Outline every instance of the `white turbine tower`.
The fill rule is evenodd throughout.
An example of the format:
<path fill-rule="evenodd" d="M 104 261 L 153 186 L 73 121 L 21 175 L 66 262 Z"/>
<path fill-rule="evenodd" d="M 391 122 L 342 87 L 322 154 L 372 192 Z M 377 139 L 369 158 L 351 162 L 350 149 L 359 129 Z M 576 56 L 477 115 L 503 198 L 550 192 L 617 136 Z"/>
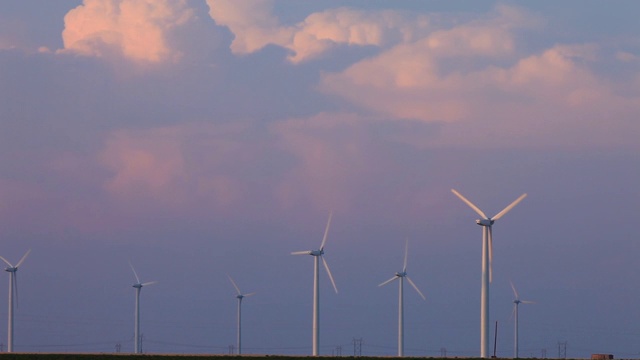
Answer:
<path fill-rule="evenodd" d="M 228 275 L 227 275 L 237 292 L 238 305 L 237 316 L 237 344 L 238 354 L 240 355 L 242 354 L 241 339 L 242 341 L 241 334 L 241 307 L 243 298 L 254 295 L 256 293 L 242 294 L 239 288 L 233 279 Z"/>
<path fill-rule="evenodd" d="M 8 344 L 7 348 L 7 352 L 13 352 L 13 347 L 14 343 L 13 338 L 14 331 L 13 327 L 14 323 L 14 312 L 13 314 L 14 307 L 13 305 L 14 293 L 15 290 L 15 293 L 16 304 L 18 300 L 17 273 L 17 270 L 24 261 L 31 251 L 29 249 L 14 267 L 9 261 L 7 261 L 4 257 L 0 257 L 8 266 L 4 269 L 10 274 L 9 290 L 8 307 L 8 332 L 7 334 L 8 338 L 7 342 Z"/>
<path fill-rule="evenodd" d="M 130 262 L 130 265 L 136 279 L 136 283 L 132 285 L 135 289 L 135 309 L 134 332 L 134 353 L 139 354 L 141 353 L 140 330 L 140 303 L 139 303 L 141 288 L 145 286 L 151 285 L 157 283 L 157 281 L 153 281 L 149 282 L 141 283 L 139 278 L 134 268 Z"/>
<path fill-rule="evenodd" d="M 323 256 L 324 252 L 324 248 L 331 221 L 332 215 L 330 212 L 323 239 L 319 249 L 315 250 L 292 252 L 291 255 L 310 255 L 314 257 L 314 279 L 313 300 L 312 341 L 312 356 L 318 356 L 319 342 L 319 265 L 319 259 L 322 259 L 322 261 L 336 293 L 338 292 L 336 285 L 327 263 Z"/>
<path fill-rule="evenodd" d="M 527 193 L 523 194 L 504 209 L 491 218 L 486 216 L 479 208 L 455 190 L 450 190 L 476 212 L 482 218 L 476 221 L 477 224 L 483 227 L 482 240 L 482 261 L 481 294 L 481 357 L 485 358 L 488 357 L 489 345 L 489 284 L 492 280 L 492 260 L 493 256 L 492 237 L 492 226 L 494 222 L 502 217 L 527 196 Z"/>
<path fill-rule="evenodd" d="M 407 274 L 408 240 L 405 246 L 405 252 L 404 263 L 402 272 L 397 272 L 393 277 L 377 286 L 383 286 L 394 281 L 399 279 L 399 297 L 398 320 L 398 356 L 400 357 L 404 356 L 404 320 L 403 297 L 403 283 L 405 278 L 425 301 L 427 299 L 411 279 L 410 279 Z"/>
<path fill-rule="evenodd" d="M 520 300 L 519 295 L 515 287 L 511 281 L 511 286 L 515 296 L 513 313 L 514 317 L 514 358 L 519 358 L 519 347 L 518 343 L 519 339 L 519 322 L 518 311 L 520 303 L 525 304 L 533 304 L 534 302 L 532 301 Z"/>

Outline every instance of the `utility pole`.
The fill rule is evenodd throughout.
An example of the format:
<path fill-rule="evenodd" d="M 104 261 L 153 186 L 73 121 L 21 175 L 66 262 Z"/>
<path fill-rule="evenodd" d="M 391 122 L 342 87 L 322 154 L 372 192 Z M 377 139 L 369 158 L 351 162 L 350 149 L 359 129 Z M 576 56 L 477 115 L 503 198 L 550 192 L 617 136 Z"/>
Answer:
<path fill-rule="evenodd" d="M 496 321 L 495 324 L 494 344 L 493 353 L 493 358 L 496 358 L 496 355 L 497 339 L 498 321 Z"/>
<path fill-rule="evenodd" d="M 541 358 L 544 359 L 546 358 L 547 354 L 547 349 L 543 348 L 542 350 L 541 348 Z"/>
<path fill-rule="evenodd" d="M 558 342 L 558 358 L 561 359 L 566 359 L 567 355 L 566 354 L 567 345 L 567 341 L 563 341 L 565 342 Z"/>
<path fill-rule="evenodd" d="M 363 338 L 358 338 L 360 339 L 353 338 L 353 344 L 354 356 L 362 356 L 362 350 Z"/>
<path fill-rule="evenodd" d="M 116 353 L 120 353 L 121 351 L 121 345 L 122 344 L 118 343 L 115 345 L 115 349 Z"/>
<path fill-rule="evenodd" d="M 229 355 L 233 355 L 234 353 L 234 345 L 229 345 Z"/>
<path fill-rule="evenodd" d="M 444 347 L 443 346 L 440 350 L 442 359 L 447 357 L 447 349 Z"/>

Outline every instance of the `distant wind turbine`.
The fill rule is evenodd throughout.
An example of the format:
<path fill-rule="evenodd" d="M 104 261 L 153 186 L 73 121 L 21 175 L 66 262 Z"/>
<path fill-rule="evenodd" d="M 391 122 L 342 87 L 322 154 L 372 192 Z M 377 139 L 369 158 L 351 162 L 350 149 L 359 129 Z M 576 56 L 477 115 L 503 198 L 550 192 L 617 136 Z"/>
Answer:
<path fill-rule="evenodd" d="M 242 354 L 241 329 L 241 312 L 242 298 L 254 295 L 255 293 L 242 294 L 239 288 L 233 279 L 228 275 L 227 275 L 237 292 L 238 305 L 237 316 L 237 344 L 238 354 L 240 355 Z"/>
<path fill-rule="evenodd" d="M 482 260 L 481 315 L 481 357 L 485 358 L 488 357 L 489 345 L 489 284 L 492 279 L 492 260 L 493 256 L 492 237 L 492 226 L 494 222 L 502 217 L 527 196 L 527 193 L 523 194 L 504 209 L 491 218 L 486 216 L 479 208 L 454 189 L 450 190 L 478 214 L 483 218 L 476 220 L 477 224 L 483 227 L 482 240 Z"/>
<path fill-rule="evenodd" d="M 397 272 L 393 277 L 386 281 L 378 285 L 380 287 L 392 282 L 395 280 L 399 280 L 399 297 L 398 320 L 398 356 L 403 358 L 404 354 L 404 320 L 403 297 L 403 283 L 405 278 L 412 286 L 423 299 L 426 300 L 426 298 L 411 279 L 408 277 L 407 272 L 408 243 L 408 239 L 405 245 L 405 252 L 404 263 L 402 272 Z"/>
<path fill-rule="evenodd" d="M 324 248 L 327 238 L 332 216 L 330 212 L 324 235 L 324 236 L 319 249 L 315 250 L 292 252 L 291 255 L 310 255 L 314 257 L 314 274 L 313 307 L 313 322 L 312 326 L 313 330 L 312 339 L 312 356 L 318 356 L 319 340 L 319 259 L 321 258 L 330 280 L 336 293 L 338 292 L 336 285 L 327 263 L 323 256 L 324 252 Z"/>
<path fill-rule="evenodd" d="M 157 281 L 153 281 L 149 282 L 141 283 L 139 278 L 131 262 L 130 265 L 136 279 L 136 283 L 132 285 L 135 289 L 135 309 L 134 338 L 134 353 L 139 354 L 141 353 L 140 330 L 140 303 L 139 303 L 141 288 L 145 286 L 151 285 L 157 283 Z"/>
<path fill-rule="evenodd" d="M 519 322 L 518 311 L 520 303 L 525 304 L 531 304 L 536 303 L 532 301 L 520 300 L 519 295 L 515 287 L 511 281 L 511 286 L 515 296 L 513 313 L 514 317 L 514 358 L 519 358 Z"/>
<path fill-rule="evenodd" d="M 18 300 L 17 271 L 18 269 L 27 257 L 32 250 L 28 250 L 14 267 L 9 261 L 8 261 L 3 257 L 0 256 L 0 259 L 4 261 L 8 265 L 5 269 L 10 275 L 9 289 L 8 308 L 8 341 L 7 352 L 13 352 L 13 347 L 14 343 L 13 339 L 14 331 L 13 327 L 14 323 L 14 308 L 13 304 L 14 292 L 15 291 L 16 304 Z"/>

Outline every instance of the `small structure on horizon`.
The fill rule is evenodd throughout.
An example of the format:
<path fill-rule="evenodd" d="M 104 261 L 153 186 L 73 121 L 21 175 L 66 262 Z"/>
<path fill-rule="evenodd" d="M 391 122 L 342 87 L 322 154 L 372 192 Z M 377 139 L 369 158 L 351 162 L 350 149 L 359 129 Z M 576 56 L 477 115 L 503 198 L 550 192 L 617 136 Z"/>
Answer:
<path fill-rule="evenodd" d="M 614 356 L 611 354 L 592 354 L 591 357 L 592 360 L 605 360 L 614 359 Z"/>

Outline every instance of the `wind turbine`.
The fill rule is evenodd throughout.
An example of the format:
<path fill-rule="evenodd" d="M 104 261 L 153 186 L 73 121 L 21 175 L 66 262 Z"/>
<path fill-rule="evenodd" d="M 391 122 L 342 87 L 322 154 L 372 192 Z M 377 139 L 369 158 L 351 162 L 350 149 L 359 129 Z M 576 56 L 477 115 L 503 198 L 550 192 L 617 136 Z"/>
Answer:
<path fill-rule="evenodd" d="M 380 287 L 392 282 L 395 280 L 399 280 L 399 297 L 398 320 L 398 356 L 403 358 L 404 354 L 404 320 L 403 297 L 403 283 L 405 278 L 425 301 L 427 299 L 411 279 L 408 277 L 407 272 L 408 243 L 408 239 L 405 246 L 405 252 L 404 263 L 402 272 L 397 272 L 393 277 L 377 286 L 381 286 Z"/>
<path fill-rule="evenodd" d="M 504 209 L 492 217 L 488 217 L 475 205 L 454 189 L 450 190 L 477 213 L 482 217 L 475 222 L 482 227 L 482 261 L 481 294 L 481 357 L 485 358 L 488 357 L 489 345 L 489 284 L 492 280 L 492 260 L 493 256 L 492 235 L 492 225 L 525 198 L 527 194 L 523 194 Z"/>
<path fill-rule="evenodd" d="M 324 252 L 324 248 L 332 217 L 330 212 L 323 239 L 319 249 L 315 250 L 292 252 L 291 255 L 310 255 L 314 257 L 314 279 L 313 300 L 312 341 L 312 356 L 318 356 L 319 340 L 319 259 L 322 259 L 322 261 L 336 293 L 338 292 L 336 285 L 327 263 L 323 256 Z"/>
<path fill-rule="evenodd" d="M 514 303 L 514 308 L 513 312 L 514 316 L 514 358 L 519 358 L 518 334 L 518 330 L 519 324 L 518 319 L 518 311 L 520 303 L 525 304 L 531 304 L 536 303 L 532 301 L 520 300 L 519 295 L 515 287 L 511 281 L 511 286 L 514 293 L 515 298 Z"/>
<path fill-rule="evenodd" d="M 251 296 L 256 293 L 242 294 L 234 280 L 228 275 L 227 275 L 229 279 L 235 288 L 237 292 L 238 305 L 237 318 L 237 342 L 238 354 L 240 355 L 242 354 L 241 339 L 241 309 L 242 299 L 245 297 Z"/>
<path fill-rule="evenodd" d="M 134 333 L 134 353 L 138 354 L 141 353 L 140 332 L 140 306 L 139 301 L 141 288 L 145 286 L 151 285 L 157 283 L 157 281 L 153 281 L 149 282 L 141 283 L 137 274 L 134 268 L 130 262 L 130 265 L 136 279 L 136 283 L 132 285 L 136 290 L 135 299 L 135 310 Z"/>
<path fill-rule="evenodd" d="M 31 251 L 29 249 L 14 267 L 9 261 L 7 261 L 4 257 L 0 257 L 8 266 L 4 269 L 10 274 L 9 290 L 8 307 L 8 341 L 7 352 L 13 352 L 13 337 L 14 331 L 13 327 L 14 323 L 14 312 L 13 314 L 14 307 L 13 305 L 14 289 L 15 291 L 16 304 L 18 300 L 17 273 L 17 270 L 24 261 Z"/>

